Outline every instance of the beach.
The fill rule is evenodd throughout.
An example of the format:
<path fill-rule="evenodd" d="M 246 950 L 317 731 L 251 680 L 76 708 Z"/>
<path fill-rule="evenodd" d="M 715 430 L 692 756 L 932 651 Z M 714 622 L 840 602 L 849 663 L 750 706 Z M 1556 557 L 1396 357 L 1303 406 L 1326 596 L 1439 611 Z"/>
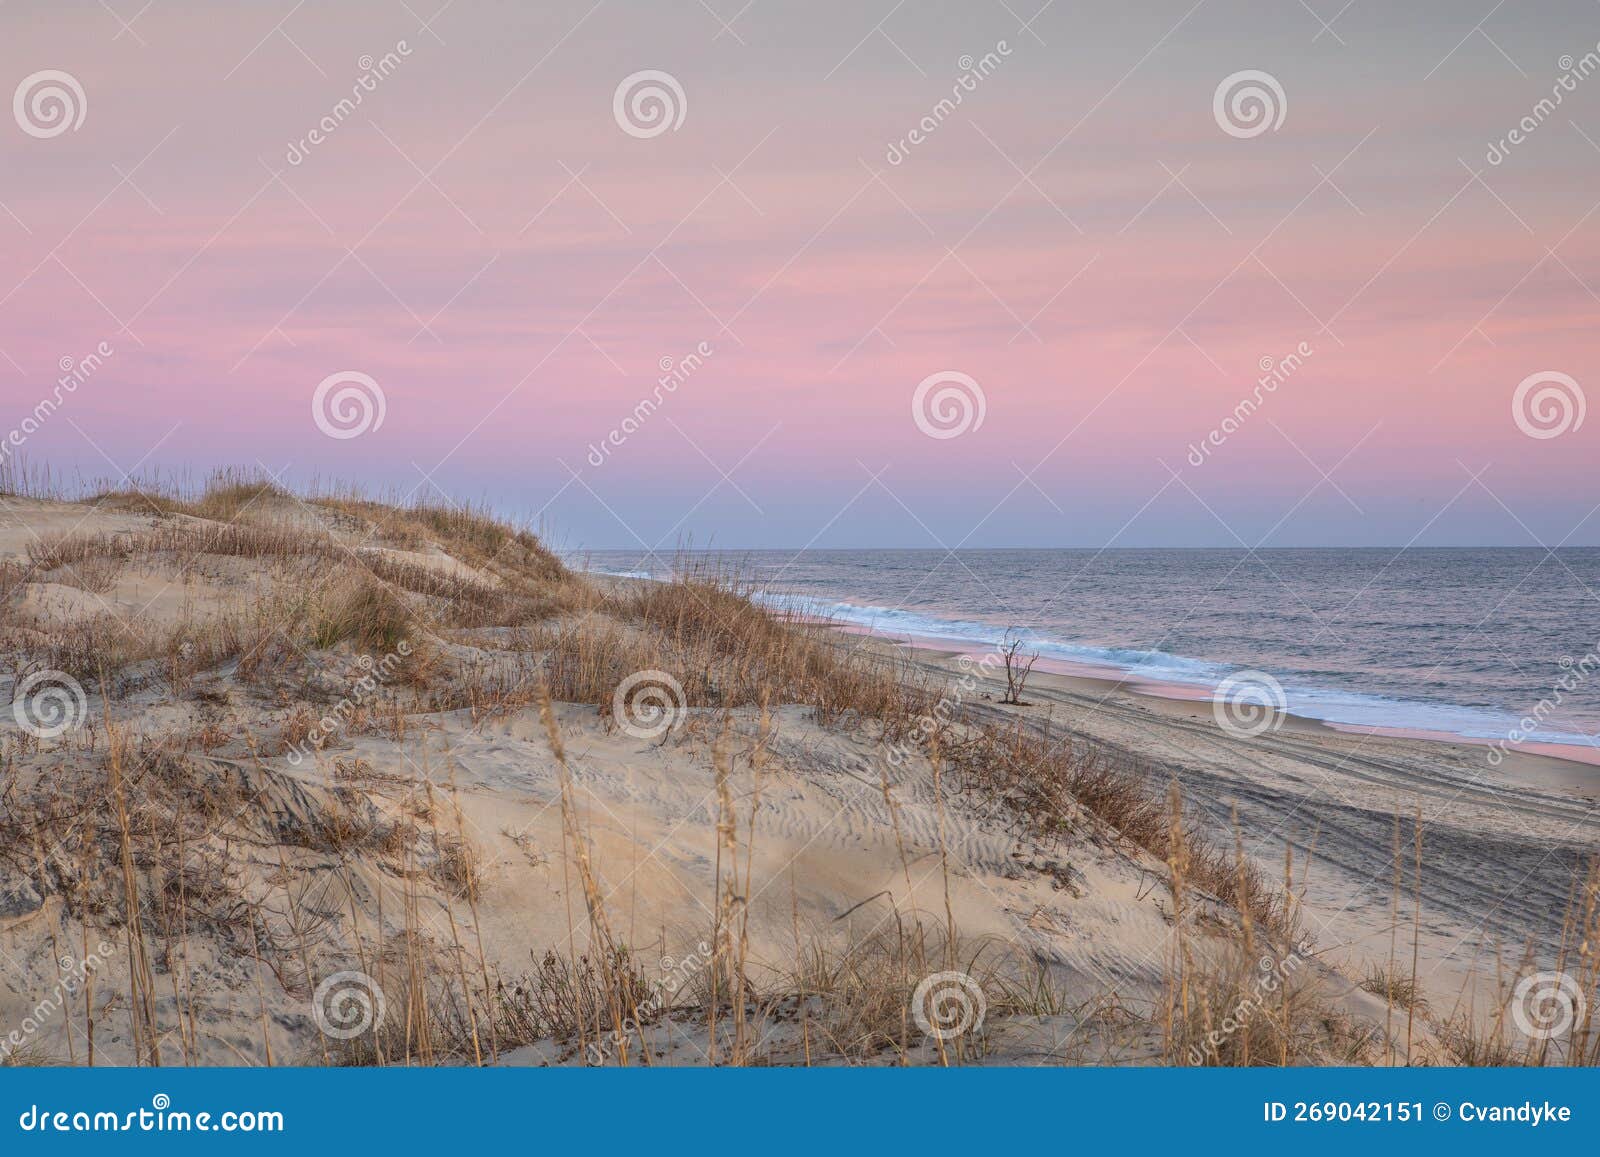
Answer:
<path fill-rule="evenodd" d="M 0 1021 L 25 1025 L 3 1050 L 12 1063 L 635 1064 L 1026 1064 L 1475 1063 L 1484 1056 L 1545 1060 L 1587 1047 L 1586 1020 L 1536 1053 L 1519 1030 L 1518 981 L 1565 967 L 1585 977 L 1597 774 L 1593 765 L 1484 744 L 1357 733 L 1246 700 L 1223 707 L 1193 690 L 1036 660 L 1009 705 L 997 652 L 884 634 L 771 605 L 749 584 L 706 568 L 661 579 L 571 571 L 535 536 L 474 512 L 287 491 L 228 475 L 196 494 L 8 495 L 0 512 L 3 643 L 23 661 L 10 676 L 0 870 Z M 946 1035 L 935 1009 L 962 1023 Z"/>
<path fill-rule="evenodd" d="M 1423 854 L 1419 981 L 1436 1007 L 1481 1006 L 1525 950 L 1543 956 L 1559 940 L 1568 899 L 1587 858 L 1600 853 L 1600 768 L 1578 759 L 1515 751 L 1496 767 L 1485 744 L 1374 733 L 1355 734 L 1285 713 L 1271 732 L 1242 739 L 1217 726 L 1212 700 L 1123 680 L 1035 670 L 1027 684 L 1028 708 L 1000 708 L 992 680 L 980 710 L 1077 733 L 1128 755 L 1156 780 L 1181 783 L 1186 800 L 1223 839 L 1235 826 L 1262 865 L 1282 865 L 1285 847 L 1293 848 L 1296 881 L 1320 951 L 1360 974 L 1373 959 L 1385 959 L 1398 941 L 1409 953 L 1416 908 L 1415 839 L 1420 816 Z M 975 653 L 879 640 L 900 658 L 953 676 L 972 667 L 956 660 Z M 1397 825 L 1402 859 L 1398 926 L 1391 914 Z"/>
<path fill-rule="evenodd" d="M 1360 1150 L 1600 1145 L 1600 383 L 1600 0 L 1125 4 L 590 0 L 329 4 L 0 0 L 9 117 L 0 120 L 0 1135 L 116 1134 L 117 1147 L 181 1148 L 189 1134 L 272 1135 L 300 1148 L 704 1144 L 708 1130 L 803 1157 L 822 1147 L 903 1148 L 916 1135 L 967 1148 Z"/>

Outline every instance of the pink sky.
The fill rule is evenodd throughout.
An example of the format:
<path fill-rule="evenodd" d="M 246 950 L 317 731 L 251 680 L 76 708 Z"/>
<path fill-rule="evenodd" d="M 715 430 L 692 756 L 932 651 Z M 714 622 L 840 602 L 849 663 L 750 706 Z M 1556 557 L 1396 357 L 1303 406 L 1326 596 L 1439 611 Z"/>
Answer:
<path fill-rule="evenodd" d="M 1456 4 L 1322 6 L 1331 31 L 1301 5 L 1208 3 L 1084 6 L 998 4 L 736 4 L 457 4 L 237 5 L 122 5 L 22 2 L 0 7 L 0 73 L 9 92 L 46 68 L 70 73 L 85 94 L 82 125 L 42 138 L 0 121 L 0 434 L 50 396 L 61 360 L 114 350 L 18 452 L 90 475 L 259 463 L 296 481 L 316 476 L 477 498 L 546 520 L 567 545 L 636 547 L 685 537 L 728 545 L 1249 545 L 1600 542 L 1600 414 L 1554 438 L 1528 437 L 1513 419 L 1512 394 L 1529 375 L 1559 371 L 1600 404 L 1600 75 L 1581 80 L 1498 165 L 1485 156 L 1600 40 L 1600 6 L 1537 0 L 1489 17 Z M 324 435 L 311 415 L 317 383 L 341 370 L 368 374 L 384 393 L 383 425 L 344 440 Z M 613 117 L 613 94 L 626 76 L 647 68 L 669 73 L 684 91 L 683 124 L 653 137 L 630 136 Z M 984 423 L 952 438 L 929 438 L 912 418 L 917 383 L 944 370 L 969 375 L 985 399 Z M 1225 133 L 1212 108 L 1223 78 L 1247 68 L 1269 72 L 1285 93 L 1282 124 L 1249 138 Z M 1313 352 L 1199 467 L 1188 455 L 1253 389 L 1260 363 L 1303 344 Z M 589 451 L 652 394 L 662 359 L 682 359 L 704 342 L 714 352 L 596 468 Z M 964 75 L 963 59 L 989 53 L 996 64 L 899 164 L 885 157 Z M 387 51 L 399 62 L 298 164 L 286 156 Z"/>

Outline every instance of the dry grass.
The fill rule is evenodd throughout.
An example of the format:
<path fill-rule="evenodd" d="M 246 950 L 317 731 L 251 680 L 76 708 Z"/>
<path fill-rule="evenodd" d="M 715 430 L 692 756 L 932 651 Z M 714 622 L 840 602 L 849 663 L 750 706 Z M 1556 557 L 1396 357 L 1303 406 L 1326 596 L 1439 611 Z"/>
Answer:
<path fill-rule="evenodd" d="M 330 794 L 267 811 L 257 796 L 290 790 L 258 765 L 250 777 L 184 752 L 230 742 L 217 723 L 159 742 L 146 738 L 59 754 L 81 772 L 82 795 L 68 799 L 0 764 L 0 859 L 86 927 L 122 929 L 142 965 L 126 995 L 144 1059 L 172 1026 L 166 1008 L 194 1010 L 194 993 L 153 994 L 156 980 L 171 983 L 190 936 L 203 934 L 258 963 L 283 991 L 308 998 L 318 961 L 348 958 L 383 981 L 395 1007 L 381 1032 L 319 1054 L 346 1063 L 491 1059 L 501 1048 L 547 1038 L 581 1049 L 631 1039 L 614 1061 L 645 1061 L 638 1029 L 666 1018 L 703 1025 L 717 1063 L 761 1064 L 760 1027 L 797 1027 L 807 1059 L 955 1063 L 982 1058 L 992 1045 L 986 1033 L 937 1043 L 917 1029 L 909 1005 L 919 980 L 936 971 L 966 971 L 985 989 L 992 1025 L 1019 1015 L 1058 1015 L 1072 1006 L 1035 962 L 992 943 L 963 940 L 953 922 L 900 916 L 847 942 L 821 937 L 754 979 L 741 898 L 752 893 L 750 838 L 759 797 L 731 791 L 727 731 L 732 710 L 759 709 L 764 736 L 773 707 L 804 704 L 824 726 L 855 730 L 890 750 L 927 758 L 952 790 L 1037 838 L 1105 831 L 1167 863 L 1175 941 L 1160 1024 L 1164 1060 L 1177 1064 L 1294 1064 L 1334 1058 L 1367 1063 L 1372 1043 L 1330 1012 L 1317 985 L 1295 970 L 1263 994 L 1260 958 L 1287 959 L 1298 944 L 1292 897 L 1233 850 L 1205 838 L 1175 799 L 1162 800 L 1148 767 L 1072 735 L 964 709 L 937 684 L 843 644 L 816 624 L 763 608 L 740 576 L 682 562 L 676 582 L 596 586 L 572 575 L 536 537 L 466 509 L 389 506 L 349 493 L 295 498 L 260 479 L 228 474 L 195 492 L 135 489 L 97 494 L 90 502 L 153 517 L 149 529 L 36 543 L 26 564 L 0 564 L 0 646 L 119 693 L 114 674 L 149 665 L 175 692 L 232 658 L 244 687 L 292 709 L 281 736 L 291 742 L 317 722 L 304 651 L 375 655 L 410 648 L 407 664 L 347 728 L 405 734 L 407 713 L 470 706 L 475 717 L 540 704 L 562 772 L 563 857 L 571 870 L 573 941 L 512 980 L 489 976 L 481 943 L 469 949 L 456 916 L 481 898 L 482 866 L 446 807 L 415 794 L 397 803 L 402 782 L 349 765 Z M 708 730 L 720 728 L 714 950 L 701 987 L 663 999 L 641 976 L 633 951 L 613 933 L 571 794 L 551 699 L 609 710 L 618 684 L 643 669 L 671 674 Z M 17 610 L 16 591 L 44 577 L 104 592 L 132 567 L 187 575 L 223 559 L 248 560 L 268 581 L 225 614 L 155 631 L 104 613 L 46 625 Z M 1520 1050 L 1462 1027 L 1445 1035 L 1462 1059 L 1600 1062 L 1600 1035 L 1586 1019 L 1559 1052 Z M 1593 990 L 1600 968 L 1599 874 L 1576 891 L 1560 961 Z M 404 894 L 400 936 L 375 936 L 352 914 L 357 863 Z M 1362 984 L 1396 1006 L 1426 1013 L 1415 984 L 1389 970 Z M 451 572 L 362 544 L 443 551 L 472 569 Z M 265 896 L 240 879 L 243 855 L 278 863 Z M 427 905 L 446 917 L 448 944 L 425 935 Z M 0 484 L 37 490 L 49 481 L 12 474 Z"/>
<path fill-rule="evenodd" d="M 758 606 L 738 578 L 683 566 L 684 576 L 672 582 L 626 586 L 581 604 L 584 613 L 527 628 L 518 645 L 539 654 L 552 696 L 561 701 L 592 704 L 608 715 L 619 683 L 638 671 L 659 671 L 671 676 L 682 690 L 682 708 L 731 709 L 773 704 L 806 704 L 821 723 L 838 726 L 870 725 L 886 745 L 905 740 L 937 702 L 937 691 L 917 674 L 886 671 L 880 662 L 833 646 L 816 627 Z"/>
<path fill-rule="evenodd" d="M 525 1043 L 547 1038 L 562 1042 L 601 1039 L 609 1030 L 612 1008 L 638 1008 L 650 1005 L 651 988 L 627 948 L 613 948 L 610 958 L 598 964 L 582 953 L 575 958 L 547 950 L 531 973 L 501 988 L 496 1012 L 502 1041 Z M 652 1023 L 649 1013 L 640 1023 Z"/>
<path fill-rule="evenodd" d="M 1502 980 L 1499 1005 L 1486 1020 L 1469 1009 L 1456 1013 L 1440 1032 L 1455 1058 L 1460 1064 L 1487 1066 L 1600 1066 L 1600 928 L 1600 857 L 1595 857 L 1574 884 L 1563 918 L 1561 939 L 1551 967 L 1544 967 L 1530 944 L 1513 975 Z M 1528 985 L 1530 991 L 1518 994 L 1519 985 Z M 1555 977 L 1566 979 L 1558 986 Z"/>
<path fill-rule="evenodd" d="M 375 526 L 381 541 L 402 549 L 414 549 L 435 541 L 459 561 L 491 573 L 512 575 L 540 584 L 556 584 L 572 578 L 555 554 L 531 532 L 510 527 L 484 510 L 423 504 L 399 506 L 355 495 L 323 495 L 312 500 L 317 507 L 357 523 Z"/>
<path fill-rule="evenodd" d="M 767 1009 L 782 1009 L 801 1022 L 802 1034 L 819 1055 L 855 1061 L 908 1063 L 930 1049 L 942 1063 L 957 1064 L 982 1058 L 988 1052 L 996 1027 L 1012 1016 L 1058 1014 L 1067 1003 L 1038 964 L 1009 942 L 992 939 L 968 940 L 939 919 L 896 919 L 841 944 L 838 939 L 818 940 L 798 951 L 795 966 L 759 1002 Z M 927 1008 L 915 1008 L 916 989 L 925 979 L 940 973 L 961 973 L 970 979 L 973 989 L 947 983 L 931 989 Z M 954 1030 L 965 1021 L 971 1027 L 939 1042 L 918 1024 L 918 1011 L 928 1024 Z M 982 993 L 985 1021 L 977 1023 L 977 993 Z"/>
<path fill-rule="evenodd" d="M 668 583 L 646 583 L 620 599 L 619 616 L 651 629 L 664 645 L 665 669 L 691 679 L 698 689 L 690 701 L 712 706 L 749 706 L 761 703 L 801 703 L 813 706 L 821 723 L 834 724 L 872 720 L 885 728 L 884 741 L 897 742 L 918 716 L 933 710 L 938 693 L 908 670 L 886 672 L 880 663 L 841 652 L 790 613 L 765 609 L 753 602 L 754 588 L 736 575 L 685 560 L 676 569 L 679 577 Z"/>
<path fill-rule="evenodd" d="M 1360 988 L 1387 1001 L 1394 1006 L 1419 1011 L 1427 1010 L 1428 1005 L 1415 978 L 1391 971 L 1376 963 L 1371 965 L 1359 983 Z"/>
<path fill-rule="evenodd" d="M 938 921 L 912 921 L 902 926 L 873 930 L 858 939 L 818 938 L 798 952 L 792 967 L 764 982 L 745 981 L 737 990 L 714 982 L 715 966 L 696 971 L 677 986 L 648 980 L 630 948 L 614 945 L 605 957 L 545 951 L 528 973 L 489 984 L 452 985 L 433 975 L 426 979 L 427 998 L 389 1018 L 380 1034 L 345 1043 L 332 1054 L 335 1064 L 416 1063 L 424 1057 L 471 1059 L 474 1025 L 480 1041 L 492 1032 L 500 1050 L 548 1041 L 558 1056 L 583 1064 L 650 1064 L 652 1047 L 668 1039 L 650 1029 L 670 1019 L 681 1038 L 731 1024 L 737 1004 L 754 1031 L 784 1037 L 786 1060 L 798 1036 L 800 1057 L 869 1064 L 968 1063 L 989 1055 L 1010 1017 L 1062 1014 L 1068 1003 L 1035 963 L 1000 941 L 949 943 Z M 964 971 L 984 993 L 986 1023 L 939 1043 L 918 1026 L 911 1001 L 919 983 L 934 973 Z M 740 1051 L 726 1026 L 708 1057 L 721 1064 L 763 1064 L 772 1058 L 752 1043 Z M 417 990 L 409 977 L 396 986 L 404 993 Z M 426 1009 L 427 1025 L 419 1030 L 415 1013 Z M 943 1012 L 959 1016 L 956 1005 L 945 1004 Z"/>
<path fill-rule="evenodd" d="M 91 561 L 126 560 L 133 552 L 132 544 L 127 535 L 79 534 L 51 538 L 29 543 L 27 549 L 30 566 L 35 573 L 46 573 L 78 566 Z"/>
<path fill-rule="evenodd" d="M 0 561 L 0 608 L 4 606 L 32 577 L 32 569 L 20 563 L 8 560 Z"/>
<path fill-rule="evenodd" d="M 1186 970 L 1187 998 L 1168 1038 L 1166 1060 L 1169 1064 L 1208 1067 L 1234 1067 L 1374 1063 L 1381 1054 L 1381 1032 L 1361 1032 L 1345 1017 L 1331 1011 L 1328 996 L 1312 976 L 1308 962 L 1294 956 L 1247 956 L 1242 943 L 1212 943 L 1201 950 L 1205 955 Z"/>
<path fill-rule="evenodd" d="M 317 608 L 310 625 L 309 639 L 313 647 L 327 649 L 349 641 L 361 652 L 382 655 L 398 653 L 403 643 L 408 650 L 422 648 L 422 634 L 408 605 L 391 587 L 373 580 L 365 572 L 343 571 L 319 590 Z"/>
<path fill-rule="evenodd" d="M 276 841 L 282 845 L 336 853 L 345 857 L 368 852 L 378 856 L 395 856 L 405 848 L 409 834 L 406 828 L 378 810 L 367 796 L 348 788 L 339 788 L 328 803 L 301 814 L 284 815 L 272 831 Z"/>
<path fill-rule="evenodd" d="M 436 658 L 427 645 L 432 637 L 451 630 L 518 629 L 593 605 L 596 595 L 531 534 L 505 526 L 479 511 L 429 506 L 397 507 L 347 494 L 295 496 L 246 472 L 223 472 L 196 489 L 175 485 L 104 490 L 82 501 L 105 510 L 147 515 L 154 521 L 146 530 L 65 535 L 30 545 L 28 563 L 0 563 L 0 649 L 42 651 L 48 663 L 90 685 L 156 660 L 175 689 L 206 667 L 237 656 L 245 679 L 298 664 L 300 650 L 349 646 L 369 654 L 390 654 L 404 641 L 410 645 L 407 680 L 424 684 Z M 152 583 L 224 582 L 229 559 L 259 564 L 268 585 L 245 600 L 252 605 L 177 629 L 153 628 L 146 620 L 113 612 L 61 621 L 20 612 L 11 596 L 29 581 L 53 581 L 104 595 L 135 564 Z M 478 570 L 455 573 L 365 545 L 375 541 L 406 549 L 441 550 Z M 63 498 L 48 477 L 23 477 L 12 471 L 12 483 L 35 497 Z"/>
<path fill-rule="evenodd" d="M 1154 791 L 1150 771 L 1130 757 L 1072 736 L 1018 723 L 1009 727 L 993 724 L 975 728 L 964 740 L 949 730 L 941 748 L 961 784 L 982 799 L 1000 801 L 1031 830 L 1044 836 L 1076 829 L 1089 814 L 1135 845 L 1165 859 L 1172 843 L 1172 816 Z M 1258 927 L 1283 937 L 1291 931 L 1289 896 L 1250 865 L 1206 837 L 1187 819 L 1184 824 L 1185 870 L 1189 884 L 1237 911 L 1245 912 Z"/>

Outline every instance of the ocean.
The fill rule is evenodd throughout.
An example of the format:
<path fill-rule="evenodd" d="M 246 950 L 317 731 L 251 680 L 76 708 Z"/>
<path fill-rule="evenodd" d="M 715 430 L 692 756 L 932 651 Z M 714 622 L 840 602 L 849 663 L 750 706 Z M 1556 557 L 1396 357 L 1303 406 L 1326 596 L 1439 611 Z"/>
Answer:
<path fill-rule="evenodd" d="M 1051 665 L 1120 674 L 1194 694 L 1242 671 L 1265 671 L 1281 684 L 1288 711 L 1346 726 L 1428 731 L 1479 739 L 1600 746 L 1600 549 L 1382 549 L 1123 549 L 702 551 L 652 556 L 636 551 L 596 551 L 568 560 L 577 566 L 612 574 L 662 578 L 693 561 L 735 570 L 770 603 L 894 637 L 959 644 L 976 653 L 1016 630 Z"/>

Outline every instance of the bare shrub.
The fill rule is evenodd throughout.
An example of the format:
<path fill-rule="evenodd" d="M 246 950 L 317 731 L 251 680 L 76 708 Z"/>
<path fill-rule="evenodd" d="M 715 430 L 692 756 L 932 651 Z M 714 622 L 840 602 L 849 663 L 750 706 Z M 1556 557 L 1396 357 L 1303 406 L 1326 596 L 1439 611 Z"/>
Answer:
<path fill-rule="evenodd" d="M 1037 652 L 1022 654 L 1023 641 L 1020 635 L 1009 632 L 1000 652 L 1004 665 L 1006 691 L 1002 703 L 1009 705 L 1026 706 L 1022 698 L 1027 680 L 1039 656 Z"/>

